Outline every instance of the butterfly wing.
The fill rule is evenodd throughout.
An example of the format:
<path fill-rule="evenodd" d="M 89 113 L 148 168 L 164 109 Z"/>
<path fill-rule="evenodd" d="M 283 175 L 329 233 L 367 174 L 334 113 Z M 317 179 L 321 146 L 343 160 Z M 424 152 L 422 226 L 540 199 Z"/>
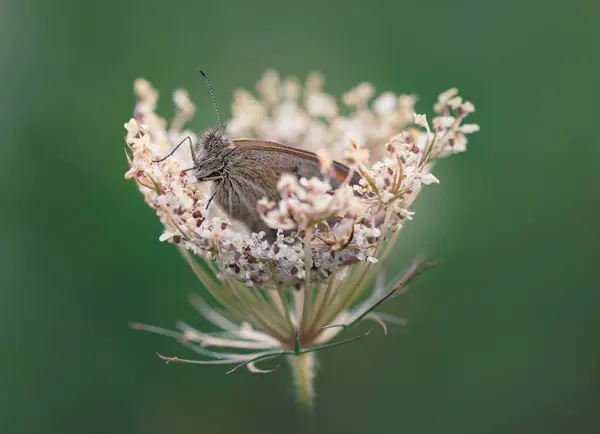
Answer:
<path fill-rule="evenodd" d="M 236 152 L 258 155 L 262 157 L 268 155 L 268 160 L 271 167 L 278 173 L 291 173 L 295 174 L 299 177 L 304 177 L 308 179 L 313 177 L 322 178 L 320 163 L 317 155 L 312 152 L 280 144 L 275 142 L 265 141 L 240 139 L 232 141 Z M 351 169 L 345 165 L 334 160 L 332 166 L 334 173 L 334 177 L 331 181 L 333 188 L 337 188 L 348 176 L 348 174 Z M 361 177 L 357 172 L 354 172 L 350 180 L 350 184 L 355 185 L 360 181 Z"/>
<path fill-rule="evenodd" d="M 242 221 L 254 232 L 265 231 L 267 240 L 272 241 L 276 238 L 277 230 L 267 226 L 260 216 L 256 204 L 261 198 L 265 197 L 273 201 L 278 200 L 277 183 L 283 173 L 289 173 L 309 179 L 313 177 L 323 178 L 318 157 L 314 153 L 268 141 L 248 140 L 232 140 L 232 145 L 227 156 L 228 165 L 223 171 L 224 175 L 222 180 L 215 190 L 215 198 L 217 202 L 232 218 Z M 334 189 L 339 187 L 347 178 L 351 169 L 335 160 L 332 164 L 335 176 L 330 181 Z M 350 180 L 350 184 L 357 184 L 362 177 L 354 171 Z M 330 224 L 335 224 L 333 219 Z"/>

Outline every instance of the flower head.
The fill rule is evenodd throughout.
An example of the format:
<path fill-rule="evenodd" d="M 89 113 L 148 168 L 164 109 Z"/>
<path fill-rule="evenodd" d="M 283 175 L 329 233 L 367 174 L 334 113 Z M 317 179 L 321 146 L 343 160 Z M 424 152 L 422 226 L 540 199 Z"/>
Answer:
<path fill-rule="evenodd" d="M 440 94 L 430 126 L 424 114 L 414 114 L 415 97 L 385 92 L 376 97 L 373 85 L 362 83 L 342 96 L 344 107 L 338 107 L 334 97 L 324 92 L 322 75 L 310 75 L 303 87 L 296 78 L 282 79 L 273 71 L 268 71 L 257 84 L 258 97 L 244 90 L 235 92 L 231 118 L 221 140 L 242 138 L 268 140 L 314 152 L 320 165 L 319 175 L 308 178 L 285 172 L 276 181 L 276 199 L 265 197 L 252 204 L 267 227 L 274 229 L 275 236 L 250 231 L 243 220 L 236 221 L 212 199 L 210 177 L 200 176 L 199 164 L 211 154 L 201 147 L 211 130 L 200 137 L 182 128 L 193 115 L 194 107 L 185 91 L 177 90 L 172 97 L 178 111 L 170 124 L 155 113 L 158 92 L 147 82 L 138 78 L 134 86 L 138 100 L 134 117 L 126 124 L 129 168 L 125 177 L 136 181 L 148 205 L 155 210 L 165 228 L 160 240 L 175 244 L 210 294 L 229 312 L 222 315 L 196 294 L 191 302 L 220 331 L 207 334 L 180 322 L 177 332 L 140 324 L 135 327 L 174 337 L 205 358 L 186 362 L 209 364 L 231 364 L 234 370 L 243 365 L 254 372 L 265 372 L 256 363 L 283 355 L 298 359 L 297 367 L 313 367 L 313 352 L 363 337 L 335 340 L 340 333 L 364 319 L 372 319 L 384 326 L 389 317 L 373 311 L 386 300 L 403 290 L 406 284 L 427 267 L 415 263 L 407 272 L 386 282 L 381 271 L 405 222 L 414 216 L 410 208 L 424 186 L 440 182 L 431 172 L 437 159 L 466 149 L 467 134 L 479 130 L 476 124 L 462 124 L 475 107 L 461 99 L 454 88 Z M 346 167 L 343 179 L 336 178 L 336 167 Z M 312 378 L 314 373 L 305 371 L 302 378 Z M 298 387 L 310 395 L 312 388 Z M 169 361 L 183 361 L 177 358 L 164 358 Z"/>

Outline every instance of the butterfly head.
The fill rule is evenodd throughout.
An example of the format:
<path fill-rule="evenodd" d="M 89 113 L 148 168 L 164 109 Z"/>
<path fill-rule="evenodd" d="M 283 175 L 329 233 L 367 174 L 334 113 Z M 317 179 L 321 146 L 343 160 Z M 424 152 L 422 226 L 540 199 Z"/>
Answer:
<path fill-rule="evenodd" d="M 195 175 L 199 180 L 206 181 L 217 180 L 223 177 L 227 164 L 227 156 L 230 151 L 231 141 L 222 131 L 220 128 L 209 128 L 200 136 L 195 158 Z"/>

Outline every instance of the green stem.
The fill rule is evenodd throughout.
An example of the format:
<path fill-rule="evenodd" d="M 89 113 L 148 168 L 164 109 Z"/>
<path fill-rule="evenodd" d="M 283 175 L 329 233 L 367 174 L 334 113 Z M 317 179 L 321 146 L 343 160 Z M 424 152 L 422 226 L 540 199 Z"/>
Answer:
<path fill-rule="evenodd" d="M 297 398 L 300 405 L 310 412 L 313 407 L 314 396 L 315 358 L 315 354 L 311 352 L 295 356 L 290 355 L 288 358 L 295 382 Z"/>

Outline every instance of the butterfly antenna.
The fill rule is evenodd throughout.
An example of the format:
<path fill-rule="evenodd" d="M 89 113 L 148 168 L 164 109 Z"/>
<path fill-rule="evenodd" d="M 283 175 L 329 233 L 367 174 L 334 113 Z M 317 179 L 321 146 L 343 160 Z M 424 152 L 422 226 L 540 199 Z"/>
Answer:
<path fill-rule="evenodd" d="M 213 103 L 216 113 L 219 126 L 220 129 L 222 126 L 220 115 L 218 107 L 214 93 L 210 82 L 208 77 L 204 71 L 200 70 L 199 71 L 200 73 L 204 78 L 208 86 L 209 90 Z"/>

